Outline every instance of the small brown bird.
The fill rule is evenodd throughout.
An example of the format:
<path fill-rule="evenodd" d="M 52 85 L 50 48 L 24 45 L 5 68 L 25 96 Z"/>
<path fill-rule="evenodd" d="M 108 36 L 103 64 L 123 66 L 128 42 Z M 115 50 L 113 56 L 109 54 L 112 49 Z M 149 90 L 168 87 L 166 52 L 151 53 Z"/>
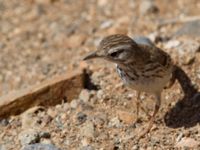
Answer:
<path fill-rule="evenodd" d="M 159 109 L 161 101 L 161 93 L 163 89 L 168 83 L 173 84 L 174 80 L 172 80 L 172 75 L 174 66 L 172 61 L 169 55 L 165 52 L 155 46 L 136 43 L 133 39 L 125 35 L 115 34 L 117 35 L 111 35 L 104 38 L 100 43 L 96 51 L 91 53 L 84 58 L 84 60 L 95 58 L 102 58 L 116 64 L 117 71 L 122 80 L 124 84 L 137 91 L 137 100 L 136 104 L 137 104 L 136 112 L 138 118 L 140 103 L 139 99 L 140 97 L 140 93 L 143 92 L 154 94 L 156 102 L 153 114 L 150 119 L 148 127 L 143 131 L 139 137 L 141 137 L 148 133 L 152 127 L 153 123 L 155 119 L 155 116 Z"/>

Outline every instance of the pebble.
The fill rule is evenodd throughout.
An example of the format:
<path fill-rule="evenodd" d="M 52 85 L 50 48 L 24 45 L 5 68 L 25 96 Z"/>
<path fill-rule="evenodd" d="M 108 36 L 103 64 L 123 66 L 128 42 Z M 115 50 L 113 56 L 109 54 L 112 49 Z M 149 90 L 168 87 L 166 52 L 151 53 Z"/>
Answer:
<path fill-rule="evenodd" d="M 9 123 L 8 119 L 3 119 L 1 120 L 0 121 L 0 125 L 3 126 L 7 126 Z"/>
<path fill-rule="evenodd" d="M 0 150 L 7 150 L 7 148 L 3 145 L 0 144 Z"/>
<path fill-rule="evenodd" d="M 82 150 L 95 150 L 92 146 L 88 145 L 86 146 L 85 146 L 79 149 Z"/>
<path fill-rule="evenodd" d="M 176 142 L 179 142 L 182 138 L 184 136 L 183 132 L 181 132 L 176 139 Z"/>
<path fill-rule="evenodd" d="M 139 146 L 138 145 L 134 145 L 131 149 L 132 150 L 138 150 L 139 148 Z"/>
<path fill-rule="evenodd" d="M 135 120 L 135 118 L 134 114 L 124 111 L 119 110 L 118 109 L 117 114 L 120 120 L 122 120 L 124 123 L 129 124 L 131 125 L 131 123 L 132 125 Z"/>
<path fill-rule="evenodd" d="M 102 22 L 100 26 L 101 29 L 105 29 L 111 27 L 113 24 L 114 23 L 113 20 L 107 20 L 103 22 Z"/>
<path fill-rule="evenodd" d="M 30 144 L 32 145 L 27 145 L 21 150 L 62 150 L 60 149 L 55 146 L 51 144 Z"/>
<path fill-rule="evenodd" d="M 98 126 L 102 126 L 103 124 L 107 122 L 108 118 L 107 120 L 107 114 L 103 113 L 98 113 L 100 114 L 95 115 L 93 119 L 94 124 Z"/>
<path fill-rule="evenodd" d="M 178 142 L 176 143 L 175 147 L 180 147 L 178 148 L 182 147 L 183 149 L 183 147 L 192 148 L 197 148 L 199 144 L 199 142 L 192 138 L 185 138 L 187 137 L 183 138 Z"/>
<path fill-rule="evenodd" d="M 50 133 L 45 131 L 41 131 L 39 134 L 39 137 L 42 138 L 50 138 L 51 136 L 51 134 Z"/>
<path fill-rule="evenodd" d="M 52 144 L 52 141 L 49 139 L 42 139 L 40 142 L 40 143 L 45 144 Z"/>
<path fill-rule="evenodd" d="M 40 141 L 40 137 L 38 132 L 37 131 L 32 129 L 27 129 L 29 130 L 25 130 L 20 133 L 18 137 L 21 143 L 21 145 L 34 144 L 39 142 Z"/>
<path fill-rule="evenodd" d="M 134 39 L 133 40 L 138 44 L 141 44 L 149 46 L 155 46 L 151 40 L 147 37 L 143 36 L 136 36 L 132 38 Z"/>
<path fill-rule="evenodd" d="M 104 94 L 103 90 L 98 90 L 97 93 L 97 97 L 98 99 L 102 99 L 104 95 Z"/>
<path fill-rule="evenodd" d="M 183 55 L 187 54 L 185 55 L 192 54 L 193 54 L 199 51 L 200 47 L 200 45 L 198 41 L 192 40 L 186 39 L 188 40 L 183 40 L 181 44 L 178 44 L 177 49 L 179 55 Z"/>
<path fill-rule="evenodd" d="M 80 134 L 85 137 L 90 138 L 94 138 L 95 136 L 95 131 L 94 124 L 93 123 L 88 121 L 89 122 L 85 122 L 83 125 L 80 130 Z"/>
<path fill-rule="evenodd" d="M 140 3 L 139 10 L 141 15 L 152 13 L 157 13 L 159 10 L 155 3 L 154 4 L 154 0 L 142 0 Z"/>
<path fill-rule="evenodd" d="M 121 127 L 121 125 L 120 121 L 118 117 L 113 117 L 115 118 L 112 118 L 108 124 L 108 127 L 118 127 L 116 128 Z"/>
<path fill-rule="evenodd" d="M 200 29 L 199 31 L 200 27 L 200 20 L 195 20 L 197 21 L 193 21 L 185 23 L 182 27 L 177 30 L 174 35 L 177 36 L 179 36 L 186 35 L 199 37 L 200 35 Z"/>
<path fill-rule="evenodd" d="M 75 99 L 71 101 L 70 106 L 71 108 L 76 109 L 78 105 L 78 103 L 76 99 Z"/>
<path fill-rule="evenodd" d="M 87 138 L 83 138 L 81 141 L 82 146 L 88 146 L 89 145 L 91 140 Z"/>
<path fill-rule="evenodd" d="M 181 44 L 180 41 L 176 40 L 172 40 L 168 41 L 166 44 L 165 42 L 164 48 L 167 49 L 175 48 L 179 46 Z"/>
<path fill-rule="evenodd" d="M 77 115 L 77 119 L 80 124 L 84 123 L 87 119 L 87 115 L 86 114 L 82 112 L 78 112 Z"/>
<path fill-rule="evenodd" d="M 88 90 L 84 89 L 83 89 L 80 94 L 79 97 L 80 100 L 84 100 L 82 101 L 86 103 L 88 102 L 90 98 L 90 94 Z"/>

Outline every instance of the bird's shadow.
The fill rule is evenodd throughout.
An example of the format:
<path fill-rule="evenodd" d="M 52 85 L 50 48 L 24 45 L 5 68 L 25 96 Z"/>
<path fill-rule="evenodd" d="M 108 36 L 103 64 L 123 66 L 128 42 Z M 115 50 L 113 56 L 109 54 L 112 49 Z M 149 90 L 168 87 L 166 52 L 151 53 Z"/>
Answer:
<path fill-rule="evenodd" d="M 183 127 L 187 128 L 192 127 L 200 123 L 200 92 L 196 89 L 192 85 L 190 78 L 187 75 L 180 67 L 176 66 L 175 76 L 176 78 L 179 82 L 181 86 L 184 93 L 184 97 L 177 102 L 173 108 L 172 108 L 165 114 L 164 119 L 165 122 L 168 127 L 175 128 Z"/>

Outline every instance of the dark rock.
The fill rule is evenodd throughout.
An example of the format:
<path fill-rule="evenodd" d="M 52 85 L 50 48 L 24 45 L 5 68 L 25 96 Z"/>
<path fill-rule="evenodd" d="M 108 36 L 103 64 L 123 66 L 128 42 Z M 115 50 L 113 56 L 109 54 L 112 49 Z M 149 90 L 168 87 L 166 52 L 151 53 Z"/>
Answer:
<path fill-rule="evenodd" d="M 87 120 L 87 115 L 81 112 L 80 111 L 77 115 L 77 119 L 81 125 L 83 123 Z"/>
<path fill-rule="evenodd" d="M 2 119 L 1 121 L 0 119 L 0 125 L 3 126 L 7 126 L 9 123 L 10 122 L 6 119 Z M 1 149 L 0 148 L 0 150 L 1 150 Z"/>
<path fill-rule="evenodd" d="M 39 133 L 40 138 L 50 138 L 51 136 L 49 132 L 46 132 L 44 131 Z"/>

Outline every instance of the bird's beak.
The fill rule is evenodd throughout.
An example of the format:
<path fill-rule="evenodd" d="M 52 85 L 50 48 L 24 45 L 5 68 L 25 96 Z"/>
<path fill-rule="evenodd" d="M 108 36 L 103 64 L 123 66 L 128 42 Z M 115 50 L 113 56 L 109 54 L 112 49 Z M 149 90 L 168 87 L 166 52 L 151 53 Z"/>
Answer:
<path fill-rule="evenodd" d="M 87 55 L 83 58 L 83 60 L 87 60 L 95 58 L 99 58 L 100 57 L 97 53 L 96 51 L 94 52 L 92 52 Z"/>

